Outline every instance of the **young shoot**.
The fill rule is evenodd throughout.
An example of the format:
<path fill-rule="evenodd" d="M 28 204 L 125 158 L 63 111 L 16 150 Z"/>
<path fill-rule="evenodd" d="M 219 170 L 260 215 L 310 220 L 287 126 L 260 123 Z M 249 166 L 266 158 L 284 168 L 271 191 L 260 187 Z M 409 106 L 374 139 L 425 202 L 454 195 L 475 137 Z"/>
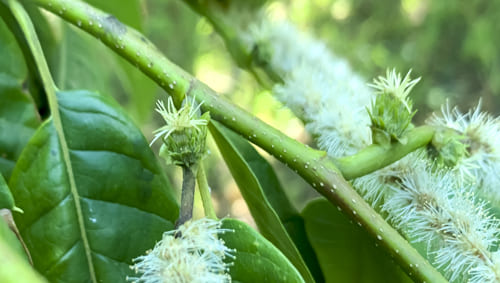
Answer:
<path fill-rule="evenodd" d="M 198 114 L 200 107 L 194 99 L 190 101 L 186 99 L 183 106 L 177 110 L 174 105 L 173 100 L 170 96 L 167 103 L 167 107 L 165 107 L 162 101 L 158 101 L 156 111 L 162 116 L 166 124 L 153 132 L 156 135 L 152 142 L 153 144 L 157 139 L 162 138 L 163 144 L 160 149 L 160 156 L 164 158 L 168 164 L 173 164 L 181 166 L 183 171 L 183 178 L 181 200 L 180 214 L 176 224 L 176 228 L 192 218 L 195 185 L 197 168 L 206 151 L 207 126 L 209 119 L 208 111 L 201 116 Z"/>

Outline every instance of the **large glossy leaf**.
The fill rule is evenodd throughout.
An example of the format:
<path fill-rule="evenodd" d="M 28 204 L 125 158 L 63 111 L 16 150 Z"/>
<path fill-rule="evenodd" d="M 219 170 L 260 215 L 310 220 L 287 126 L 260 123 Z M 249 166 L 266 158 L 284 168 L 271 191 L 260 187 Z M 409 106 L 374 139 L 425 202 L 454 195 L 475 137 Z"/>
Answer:
<path fill-rule="evenodd" d="M 172 228 L 178 213 L 178 208 L 169 185 L 145 139 L 131 121 L 116 104 L 96 94 L 85 91 L 58 92 L 59 111 L 62 125 L 57 125 L 50 119 L 43 123 L 28 144 L 18 161 L 10 180 L 10 187 L 17 205 L 26 212 L 14 218 L 30 251 L 36 269 L 52 282 L 123 282 L 126 275 L 130 275 L 131 260 L 153 246 L 164 231 Z M 63 133 L 65 144 L 57 133 Z"/>
<path fill-rule="evenodd" d="M 412 282 L 386 254 L 381 249 L 377 248 L 374 240 L 360 227 L 352 222 L 325 199 L 319 199 L 311 202 L 306 206 L 302 213 L 304 217 L 306 229 L 310 241 L 317 254 L 320 264 L 325 276 L 326 282 L 364 283 L 381 282 Z"/>
<path fill-rule="evenodd" d="M 234 254 L 235 259 L 228 257 L 227 260 L 231 261 L 230 272 L 233 282 L 242 282 L 246 283 L 261 282 L 286 283 L 297 283 L 304 282 L 299 272 L 281 252 L 267 240 L 256 231 L 246 224 L 240 221 L 233 219 L 223 219 L 222 229 L 233 230 L 219 235 L 224 241 L 226 246 L 235 250 Z"/>
<path fill-rule="evenodd" d="M 26 259 L 26 255 L 21 245 L 14 234 L 10 230 L 5 222 L 0 217 L 0 282 L 7 283 L 14 283 L 23 282 L 38 283 L 47 282 L 38 274 L 31 267 Z"/>
<path fill-rule="evenodd" d="M 309 270 L 297 248 L 284 227 L 280 218 L 271 204 L 266 195 L 270 196 L 273 202 L 279 210 L 283 220 L 294 220 L 295 212 L 285 195 L 283 193 L 275 176 L 269 172 L 273 169 L 269 167 L 262 167 L 256 171 L 265 178 L 261 181 L 253 170 L 264 164 L 263 160 L 256 157 L 257 154 L 251 146 L 243 141 L 238 136 L 215 121 L 211 121 L 210 130 L 229 169 L 239 187 L 241 192 L 258 227 L 262 234 L 285 254 L 299 271 L 307 282 L 315 282 Z M 263 187 L 266 187 L 266 194 L 264 194 Z"/>

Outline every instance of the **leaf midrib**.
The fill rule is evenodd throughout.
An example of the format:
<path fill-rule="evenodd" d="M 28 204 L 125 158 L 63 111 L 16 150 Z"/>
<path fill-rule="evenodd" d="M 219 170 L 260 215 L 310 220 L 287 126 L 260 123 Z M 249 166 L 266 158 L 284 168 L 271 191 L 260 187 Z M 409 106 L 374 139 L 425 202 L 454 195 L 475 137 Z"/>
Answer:
<path fill-rule="evenodd" d="M 50 107 L 54 125 L 57 133 L 60 144 L 61 150 L 67 173 L 71 192 L 75 204 L 75 208 L 77 216 L 78 224 L 87 260 L 89 269 L 90 276 L 92 280 L 92 282 L 97 283 L 91 251 L 85 228 L 84 220 L 80 200 L 80 196 L 76 184 L 74 174 L 70 157 L 69 149 L 64 132 L 63 126 L 58 107 L 58 103 L 54 88 L 52 93 L 50 94 L 54 96 L 54 108 Z"/>

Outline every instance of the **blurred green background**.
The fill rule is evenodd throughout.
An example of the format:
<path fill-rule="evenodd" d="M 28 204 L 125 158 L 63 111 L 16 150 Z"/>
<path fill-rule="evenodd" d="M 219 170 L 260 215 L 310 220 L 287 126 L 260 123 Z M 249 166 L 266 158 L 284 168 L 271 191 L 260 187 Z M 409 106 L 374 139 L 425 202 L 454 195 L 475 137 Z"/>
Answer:
<path fill-rule="evenodd" d="M 369 82 L 374 77 L 385 74 L 385 69 L 396 67 L 402 74 L 413 68 L 413 77 L 422 76 L 421 80 L 412 93 L 418 112 L 416 118 L 417 124 L 423 122 L 428 115 L 449 100 L 451 105 L 459 105 L 463 112 L 476 104 L 480 96 L 483 100 L 483 108 L 497 116 L 500 106 L 500 1 L 478 0 L 465 1 L 395 0 L 364 1 L 356 0 L 290 0 L 286 1 L 269 1 L 266 8 L 272 17 L 289 19 L 303 31 L 312 34 L 326 43 L 335 54 L 348 60 L 354 69 Z M 311 142 L 300 121 L 284 108 L 247 73 L 237 68 L 231 59 L 221 39 L 206 20 L 202 19 L 179 0 L 88 0 L 92 4 L 113 14 L 119 19 L 144 33 L 173 61 L 220 93 L 297 140 L 307 143 Z M 113 96 L 125 107 L 149 139 L 153 130 L 163 123 L 153 110 L 155 99 L 166 99 L 166 94 L 132 66 L 112 53 L 100 42 L 62 22 L 54 16 L 42 12 L 45 20 L 38 20 L 37 26 L 43 42 L 56 83 L 61 88 L 85 88 Z M 220 217 L 230 215 L 252 223 L 248 210 L 211 140 L 211 155 L 205 160 L 216 208 Z M 291 171 L 263 153 L 273 165 L 294 204 L 301 210 L 307 200 L 316 196 L 313 190 Z M 181 174 L 176 168 L 168 168 L 174 183 L 179 188 Z M 46 33 L 48 24 L 55 34 Z"/>

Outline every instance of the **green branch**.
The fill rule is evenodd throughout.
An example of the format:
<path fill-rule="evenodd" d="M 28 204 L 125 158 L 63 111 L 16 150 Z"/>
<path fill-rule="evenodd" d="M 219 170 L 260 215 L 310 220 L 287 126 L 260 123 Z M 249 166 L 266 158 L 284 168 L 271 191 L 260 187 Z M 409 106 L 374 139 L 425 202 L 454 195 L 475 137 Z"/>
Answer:
<path fill-rule="evenodd" d="M 341 158 L 334 161 L 335 165 L 341 170 L 343 176 L 348 180 L 363 176 L 393 163 L 397 161 L 409 153 L 428 144 L 432 140 L 435 130 L 433 127 L 427 126 L 422 126 L 411 130 L 403 137 L 408 142 L 404 144 L 395 141 L 390 147 L 385 147 L 380 145 L 374 144 L 367 147 L 354 155 Z"/>
<path fill-rule="evenodd" d="M 362 199 L 342 176 L 325 152 L 314 150 L 289 137 L 228 101 L 178 67 L 167 59 L 142 35 L 121 23 L 114 17 L 79 1 L 63 0 L 29 0 L 79 27 L 98 38 L 105 44 L 137 67 L 166 90 L 179 105 L 185 95 L 195 96 L 198 101 L 203 101 L 203 111 L 210 111 L 211 118 L 220 122 L 270 153 L 296 171 L 318 191 L 362 226 L 378 240 L 379 245 L 386 249 L 413 279 L 423 282 L 447 282 L 444 278 L 395 230 L 371 207 Z"/>

